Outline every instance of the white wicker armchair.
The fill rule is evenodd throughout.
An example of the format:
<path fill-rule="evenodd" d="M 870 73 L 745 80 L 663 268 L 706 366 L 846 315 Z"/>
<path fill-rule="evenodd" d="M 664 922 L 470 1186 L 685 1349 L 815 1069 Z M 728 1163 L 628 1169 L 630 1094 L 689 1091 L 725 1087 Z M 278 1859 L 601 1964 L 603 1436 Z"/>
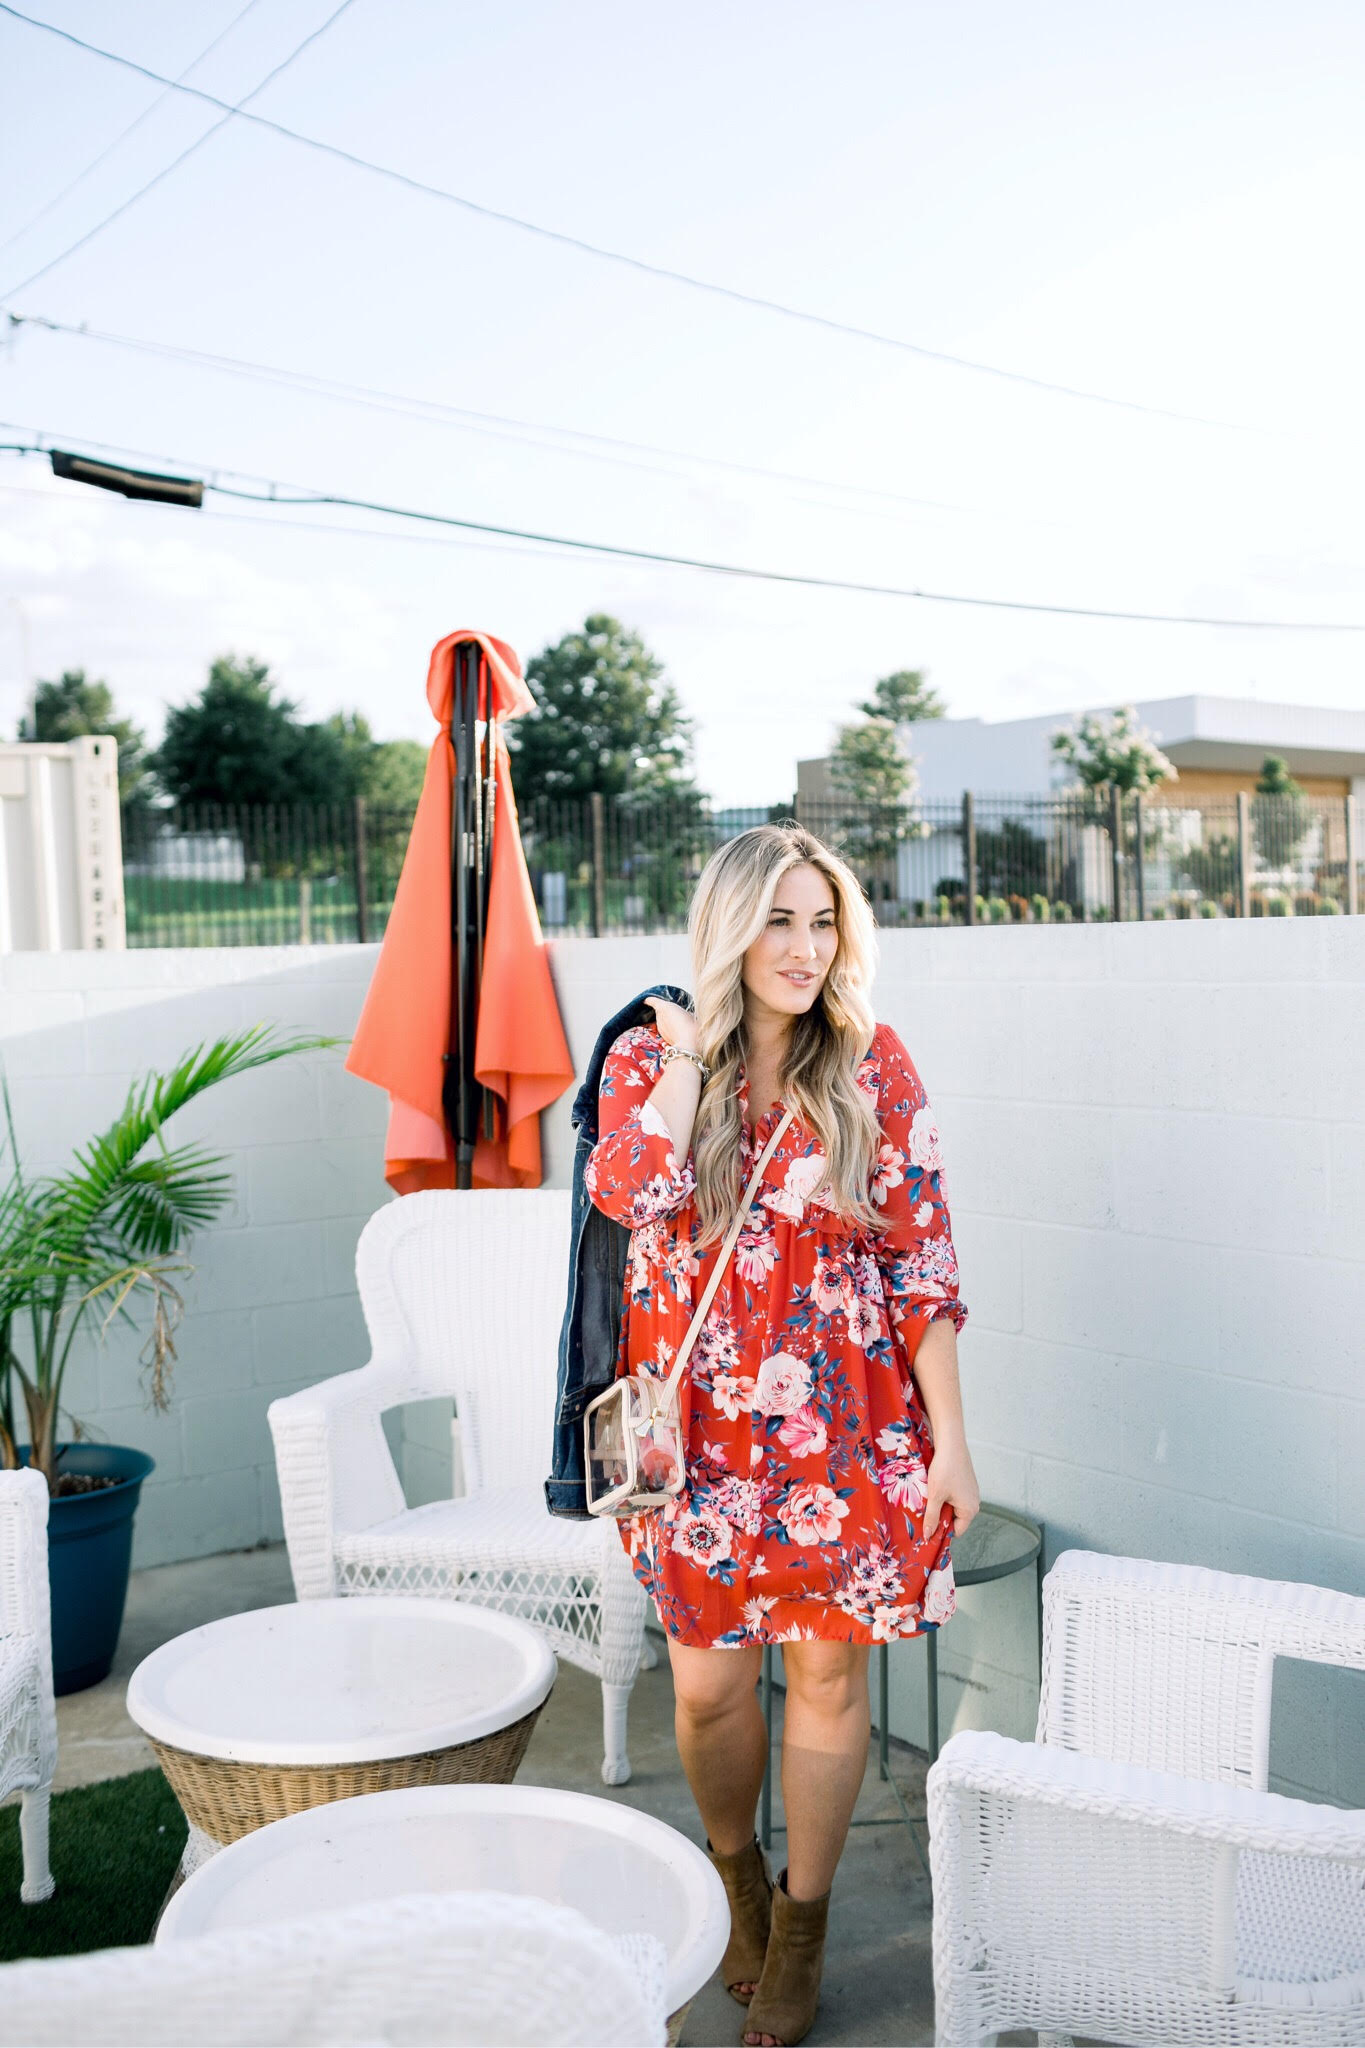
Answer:
<path fill-rule="evenodd" d="M 26 1469 L 0 1473 L 0 1798 L 21 1789 L 22 1902 L 33 1904 L 50 1898 L 55 1887 L 48 1863 L 50 1790 L 58 1756 L 53 1683 L 47 1540 L 49 1495 L 43 1476 Z"/>
<path fill-rule="evenodd" d="M 601 1678 L 604 1720 L 604 1781 L 627 1782 L 626 1722 L 629 1696 L 644 1650 L 645 1595 L 632 1575 L 614 1524 L 553 1519 L 544 1504 L 543 1481 L 549 1467 L 558 1339 L 569 1259 L 569 1193 L 545 1190 L 416 1193 L 384 1207 L 367 1223 L 357 1250 L 357 1276 L 374 1355 L 366 1366 L 275 1402 L 269 1409 L 294 1586 L 299 1599 L 363 1593 L 453 1596 L 498 1607 L 541 1629 L 559 1656 Z M 453 1396 L 460 1420 L 467 1494 L 408 1510 L 381 1424 L 385 1409 L 438 1396 Z"/>
<path fill-rule="evenodd" d="M 939 2043 L 978 2045 L 1007 2030 L 1036 2028 L 1042 2041 L 1081 2035 L 1112 2042 L 1242 2048 L 1365 2043 L 1365 1814 L 1278 1796 L 1266 1791 L 1273 1659 L 1286 1656 L 1365 1670 L 1365 1600 L 1311 1587 L 1076 1551 L 1061 1555 L 1046 1580 L 1044 1676 L 1036 1745 L 976 1732 L 952 1738 L 928 1778 L 935 1907 L 933 1945 Z"/>
<path fill-rule="evenodd" d="M 331 2048 L 331 2044 L 439 2044 L 439 2048 L 642 2048 L 661 2048 L 665 2038 L 665 1950 L 653 1936 L 608 1937 L 574 1910 L 512 1895 L 481 1893 L 408 1896 L 281 1923 L 267 1929 L 235 1929 L 180 1942 L 0 1967 L 0 2043 L 31 2048 L 65 2048 L 72 2042 L 98 2042 L 102 2048 L 177 2048 L 190 2041 L 202 2048 Z"/>

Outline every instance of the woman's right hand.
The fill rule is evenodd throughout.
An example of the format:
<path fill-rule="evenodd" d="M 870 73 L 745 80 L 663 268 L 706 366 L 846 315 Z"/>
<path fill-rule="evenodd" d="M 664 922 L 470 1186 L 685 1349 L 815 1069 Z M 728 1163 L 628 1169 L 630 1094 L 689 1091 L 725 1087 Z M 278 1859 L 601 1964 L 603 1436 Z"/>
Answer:
<path fill-rule="evenodd" d="M 695 1052 L 697 1048 L 697 1021 L 693 1013 L 666 999 L 650 997 L 645 999 L 655 1012 L 656 1028 L 666 1043 L 677 1046 L 681 1049 Z"/>

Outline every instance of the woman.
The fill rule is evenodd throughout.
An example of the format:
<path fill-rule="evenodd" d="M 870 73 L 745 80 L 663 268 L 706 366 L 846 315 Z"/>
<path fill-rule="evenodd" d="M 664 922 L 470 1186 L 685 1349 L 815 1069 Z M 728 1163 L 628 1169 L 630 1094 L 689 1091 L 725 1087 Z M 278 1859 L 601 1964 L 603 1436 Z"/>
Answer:
<path fill-rule="evenodd" d="M 963 1429 L 955 1335 L 964 1320 L 932 1114 L 910 1058 L 893 1029 L 875 1023 L 868 997 L 876 959 L 873 921 L 852 871 L 807 831 L 788 824 L 749 830 L 715 852 L 699 880 L 690 918 L 697 1014 L 655 999 L 656 1028 L 630 1029 L 614 1042 L 600 1083 L 601 1135 L 586 1168 L 591 1200 L 633 1230 L 618 1370 L 666 1374 L 755 1161 L 786 1106 L 796 1115 L 768 1168 L 683 1380 L 687 1486 L 678 1499 L 621 1523 L 635 1571 L 655 1602 L 670 1644 L 680 1754 L 731 1904 L 732 1933 L 721 1969 L 732 1996 L 750 2008 L 742 2039 L 753 2048 L 792 2048 L 814 2022 L 830 1888 L 864 1771 L 869 1733 L 868 1648 L 940 1625 L 954 1610 L 950 1538 L 976 1514 L 980 1499 Z M 789 1862 L 774 1888 L 753 1832 L 767 1742 L 755 1688 L 764 1643 L 782 1643 L 787 1690 L 782 1766 Z"/>

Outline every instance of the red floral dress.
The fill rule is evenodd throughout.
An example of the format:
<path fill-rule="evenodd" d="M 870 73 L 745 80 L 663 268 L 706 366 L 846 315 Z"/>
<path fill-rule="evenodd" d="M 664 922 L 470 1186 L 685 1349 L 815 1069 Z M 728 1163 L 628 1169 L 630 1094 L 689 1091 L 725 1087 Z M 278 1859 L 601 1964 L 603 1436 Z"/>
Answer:
<path fill-rule="evenodd" d="M 794 1120 L 769 1166 L 696 1344 L 681 1389 L 688 1485 L 676 1499 L 620 1524 L 634 1567 L 671 1637 L 696 1647 L 732 1647 L 800 1639 L 885 1642 L 939 1626 L 955 1608 L 949 1534 L 922 1531 L 932 1436 L 911 1371 L 927 1323 L 942 1315 L 964 1324 L 937 1131 L 918 1073 L 896 1032 L 882 1023 L 856 1077 L 874 1101 L 883 1140 L 869 1189 L 886 1227 L 879 1233 L 833 1212 L 821 1197 L 827 1163 L 813 1133 Z M 664 1119 L 647 1101 L 660 1072 L 664 1041 L 654 1029 L 640 1026 L 621 1035 L 610 1049 L 600 1088 L 600 1138 L 587 1163 L 586 1187 L 597 1208 L 633 1229 L 617 1372 L 666 1375 L 720 1247 L 692 1248 L 698 1229 L 691 1158 L 679 1163 Z M 781 1112 L 775 1105 L 749 1130 L 747 1084 L 742 1081 L 742 1187 Z"/>

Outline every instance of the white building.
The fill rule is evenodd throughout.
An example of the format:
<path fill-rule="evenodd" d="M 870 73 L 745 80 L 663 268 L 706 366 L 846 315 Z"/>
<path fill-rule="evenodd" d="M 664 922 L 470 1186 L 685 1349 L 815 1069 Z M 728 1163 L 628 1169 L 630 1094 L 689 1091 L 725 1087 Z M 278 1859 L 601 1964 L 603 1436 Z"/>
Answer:
<path fill-rule="evenodd" d="M 1335 709 L 1198 695 L 1138 702 L 1136 715 L 1180 773 L 1162 792 L 1175 804 L 1231 801 L 1239 790 L 1252 791 L 1267 754 L 1279 755 L 1310 797 L 1365 797 L 1365 709 Z M 979 793 L 1042 794 L 1073 779 L 1072 770 L 1050 751 L 1051 734 L 1087 714 L 1110 715 L 1116 706 L 1107 705 L 996 722 L 974 717 L 925 721 L 903 729 L 903 739 L 917 762 L 921 799 L 957 801 L 967 788 Z M 826 759 L 798 763 L 798 796 L 817 800 L 830 792 Z"/>

